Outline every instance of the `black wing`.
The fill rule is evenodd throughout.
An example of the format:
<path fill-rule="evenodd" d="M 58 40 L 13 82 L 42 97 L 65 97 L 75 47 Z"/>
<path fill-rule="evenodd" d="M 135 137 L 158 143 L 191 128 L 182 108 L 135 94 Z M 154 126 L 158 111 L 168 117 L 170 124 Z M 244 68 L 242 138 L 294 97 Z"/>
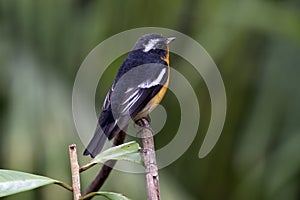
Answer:
<path fill-rule="evenodd" d="M 149 102 L 161 89 L 168 79 L 168 67 L 161 64 L 146 64 L 134 68 L 120 78 L 116 84 L 115 82 L 106 97 L 98 122 L 94 135 L 92 139 L 84 153 L 84 155 L 90 155 L 93 157 L 97 155 L 101 150 L 106 140 L 106 138 L 111 139 L 122 130 L 126 129 L 130 120 L 134 118 Z"/>

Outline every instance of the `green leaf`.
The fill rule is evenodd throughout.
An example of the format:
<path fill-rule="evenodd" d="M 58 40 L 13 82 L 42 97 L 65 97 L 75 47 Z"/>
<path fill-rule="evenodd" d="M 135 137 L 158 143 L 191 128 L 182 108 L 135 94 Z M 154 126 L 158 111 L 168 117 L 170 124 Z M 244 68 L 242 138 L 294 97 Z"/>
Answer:
<path fill-rule="evenodd" d="M 36 175 L 18 171 L 0 169 L 0 197 L 2 197 L 22 192 L 34 189 L 43 186 L 51 184 L 57 184 L 67 189 L 72 191 L 72 187 L 64 183 L 47 177 Z"/>
<path fill-rule="evenodd" d="M 130 200 L 129 198 L 123 195 L 118 193 L 110 192 L 98 191 L 100 192 L 94 192 L 90 193 L 80 199 L 82 200 L 95 196 L 103 196 L 107 198 L 107 199 L 114 200 Z"/>
<path fill-rule="evenodd" d="M 139 153 L 141 148 L 140 147 L 138 143 L 134 141 L 130 141 L 132 142 L 125 143 L 121 145 L 110 148 L 103 152 L 99 154 L 92 160 L 87 164 L 82 167 L 80 171 L 84 171 L 93 166 L 97 164 L 103 163 L 109 160 L 121 160 L 128 161 L 142 165 L 143 163 L 140 153 Z"/>

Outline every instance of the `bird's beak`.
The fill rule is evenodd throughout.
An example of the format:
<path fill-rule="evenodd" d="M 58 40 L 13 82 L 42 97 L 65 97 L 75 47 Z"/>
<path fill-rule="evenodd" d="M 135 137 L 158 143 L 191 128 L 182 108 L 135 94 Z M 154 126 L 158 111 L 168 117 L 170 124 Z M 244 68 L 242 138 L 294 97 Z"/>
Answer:
<path fill-rule="evenodd" d="M 176 37 L 171 37 L 167 38 L 166 44 L 167 43 L 168 44 L 172 42 L 172 41 L 176 39 Z"/>

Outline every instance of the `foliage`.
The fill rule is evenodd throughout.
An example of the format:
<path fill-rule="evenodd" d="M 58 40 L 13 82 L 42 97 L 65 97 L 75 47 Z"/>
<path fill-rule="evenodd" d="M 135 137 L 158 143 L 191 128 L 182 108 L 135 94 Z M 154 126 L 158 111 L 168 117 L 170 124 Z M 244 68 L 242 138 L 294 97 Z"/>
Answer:
<path fill-rule="evenodd" d="M 101 164 L 109 160 L 121 160 L 128 161 L 139 164 L 143 164 L 140 153 L 139 152 L 140 148 L 138 143 L 134 141 L 126 143 L 125 143 L 121 145 L 114 147 L 100 153 L 92 160 L 87 164 L 80 168 L 85 170 L 91 167 L 96 164 Z"/>
<path fill-rule="evenodd" d="M 95 192 L 91 193 L 88 195 L 87 195 L 81 199 L 83 200 L 89 197 L 93 196 L 97 196 L 97 195 L 106 197 L 107 198 L 113 200 L 130 200 L 130 199 L 121 194 L 110 192 L 105 192 L 101 191 L 99 192 Z"/>
<path fill-rule="evenodd" d="M 36 175 L 18 171 L 0 169 L 0 197 L 4 197 L 10 195 L 26 191 L 51 184 L 56 184 L 61 186 L 68 190 L 72 191 L 72 187 L 65 183 L 60 181 L 56 180 L 43 176 Z M 89 163 L 84 166 L 86 170 L 96 163 L 102 163 L 108 160 L 124 160 L 133 162 L 141 164 L 141 157 L 139 153 L 140 147 L 136 142 L 132 141 L 115 147 L 110 148 L 104 151 L 99 154 Z M 101 191 L 88 194 L 81 199 L 84 199 L 93 196 L 100 195 L 112 200 L 130 200 L 122 194 Z"/>
<path fill-rule="evenodd" d="M 0 169 L 0 197 L 8 196 L 13 194 L 30 190 L 43 186 L 51 184 L 56 184 L 60 185 L 65 188 L 72 191 L 72 187 L 67 185 L 67 184 L 47 177 L 41 176 L 36 175 L 22 172 L 10 170 L 6 170 Z"/>

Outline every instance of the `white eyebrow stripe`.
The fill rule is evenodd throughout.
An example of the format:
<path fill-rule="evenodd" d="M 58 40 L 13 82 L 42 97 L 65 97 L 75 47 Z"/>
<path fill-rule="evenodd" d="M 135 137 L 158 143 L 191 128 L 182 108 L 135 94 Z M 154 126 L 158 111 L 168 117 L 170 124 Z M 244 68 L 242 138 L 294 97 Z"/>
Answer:
<path fill-rule="evenodd" d="M 159 40 L 160 39 L 150 39 L 148 43 L 145 45 L 143 46 L 145 47 L 143 51 L 146 52 L 150 51 L 152 48 L 153 50 L 153 48 L 157 43 Z"/>
<path fill-rule="evenodd" d="M 150 83 L 148 79 L 147 81 L 142 83 L 138 85 L 138 87 L 143 88 L 149 88 L 153 86 L 161 84 L 162 79 L 166 72 L 166 69 L 165 68 L 163 69 L 162 70 L 156 79 L 153 81 L 149 80 L 151 81 Z"/>

